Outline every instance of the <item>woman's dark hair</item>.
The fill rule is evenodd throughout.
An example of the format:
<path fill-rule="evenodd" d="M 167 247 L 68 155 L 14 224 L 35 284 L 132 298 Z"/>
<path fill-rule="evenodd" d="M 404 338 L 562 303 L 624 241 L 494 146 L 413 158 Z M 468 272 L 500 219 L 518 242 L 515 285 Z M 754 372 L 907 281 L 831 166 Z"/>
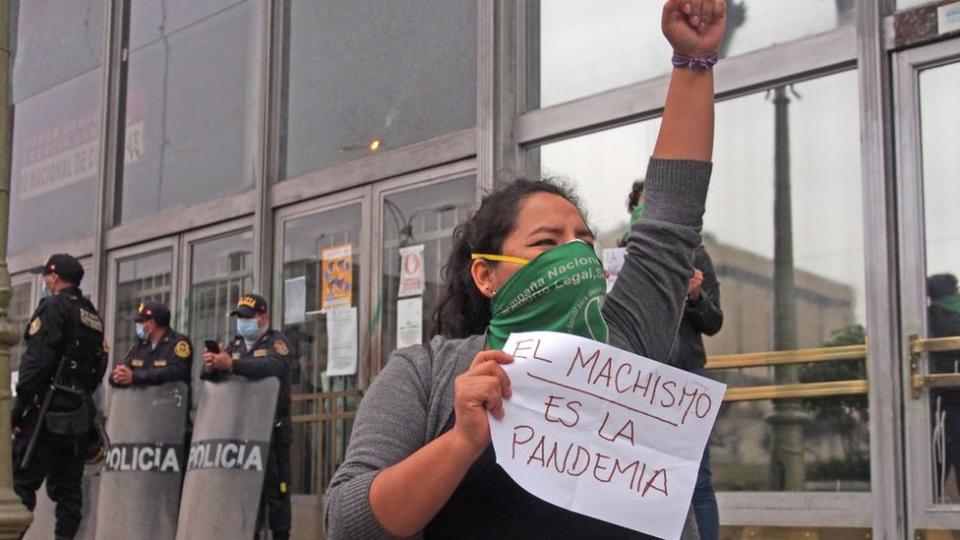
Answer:
<path fill-rule="evenodd" d="M 486 330 L 491 318 L 490 300 L 477 289 L 471 273 L 471 253 L 500 254 L 504 241 L 514 228 L 521 203 L 531 195 L 545 193 L 563 197 L 580 210 L 579 200 L 568 187 L 551 179 L 536 181 L 518 179 L 484 196 L 479 208 L 469 220 L 457 226 L 454 231 L 452 251 L 442 272 L 445 288 L 434 311 L 432 335 L 442 335 L 449 338 L 462 338 L 482 333 Z M 499 264 L 494 261 L 487 264 Z"/>
<path fill-rule="evenodd" d="M 632 212 L 638 204 L 641 195 L 643 194 L 645 182 L 642 180 L 633 181 L 632 189 L 628 197 L 627 206 L 628 212 Z"/>
<path fill-rule="evenodd" d="M 628 195 L 627 204 L 627 209 L 631 214 L 639 203 L 639 200 L 643 193 L 645 184 L 644 180 L 638 180 L 633 182 L 630 194 Z M 625 234 L 617 240 L 617 247 L 623 248 L 627 246 L 628 233 Z"/>

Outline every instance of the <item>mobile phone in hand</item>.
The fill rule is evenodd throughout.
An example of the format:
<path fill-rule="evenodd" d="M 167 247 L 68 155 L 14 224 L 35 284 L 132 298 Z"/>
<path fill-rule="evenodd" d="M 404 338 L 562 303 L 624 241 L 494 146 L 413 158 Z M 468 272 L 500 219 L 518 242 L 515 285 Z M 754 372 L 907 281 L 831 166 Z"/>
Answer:
<path fill-rule="evenodd" d="M 204 344 L 207 351 L 214 354 L 219 354 L 221 351 L 219 343 L 215 340 L 205 340 Z"/>

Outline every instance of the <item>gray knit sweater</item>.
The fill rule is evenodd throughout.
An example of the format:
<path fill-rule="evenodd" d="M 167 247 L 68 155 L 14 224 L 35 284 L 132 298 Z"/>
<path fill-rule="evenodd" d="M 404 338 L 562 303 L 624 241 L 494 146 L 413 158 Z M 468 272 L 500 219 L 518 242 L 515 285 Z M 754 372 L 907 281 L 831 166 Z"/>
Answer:
<path fill-rule="evenodd" d="M 433 356 L 421 345 L 395 351 L 360 403 L 345 460 L 335 474 L 325 494 L 325 531 L 328 539 L 391 538 L 373 515 L 369 502 L 369 486 L 380 471 L 402 460 L 442 434 L 453 411 L 453 382 L 455 377 L 467 370 L 474 357 L 484 347 L 484 336 L 473 336 L 465 339 L 434 338 L 430 344 Z M 692 253 L 700 241 L 700 231 L 711 167 L 711 163 L 680 160 L 650 160 L 645 188 L 646 206 L 644 217 L 633 226 L 628 243 L 626 259 L 615 286 L 606 299 L 603 313 L 609 327 L 609 344 L 656 360 L 667 361 L 682 313 L 689 278 L 692 273 Z M 682 536 L 686 540 L 699 539 L 691 512 Z"/>

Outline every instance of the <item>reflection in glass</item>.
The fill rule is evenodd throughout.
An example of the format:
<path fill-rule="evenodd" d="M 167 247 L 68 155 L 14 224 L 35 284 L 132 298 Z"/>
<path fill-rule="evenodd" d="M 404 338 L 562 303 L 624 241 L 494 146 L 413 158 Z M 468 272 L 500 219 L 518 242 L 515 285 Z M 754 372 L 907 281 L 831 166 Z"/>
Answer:
<path fill-rule="evenodd" d="M 859 149 L 858 88 L 856 72 L 851 71 L 718 103 L 713 175 L 704 223 L 703 242 L 713 260 L 720 283 L 725 319 L 720 333 L 705 340 L 708 355 L 859 344 L 865 341 L 864 264 Z M 729 405 L 721 413 L 711 443 L 711 458 L 718 490 L 869 490 L 869 447 L 866 396 L 780 401 L 779 406 L 767 400 Z M 602 247 L 613 247 L 628 225 L 626 201 L 632 181 L 643 177 L 660 126 L 657 119 L 545 145 L 539 149 L 543 175 L 570 178 L 577 186 Z M 866 378 L 865 363 L 859 359 L 797 366 L 787 370 L 770 367 L 718 371 L 711 374 L 733 387 Z M 788 454 L 798 458 L 783 462 Z"/>
<path fill-rule="evenodd" d="M 181 319 L 179 307 L 170 305 L 172 289 L 172 250 L 165 250 L 118 261 L 117 266 L 116 303 L 114 307 L 114 341 L 112 357 L 114 364 L 121 362 L 135 341 L 135 322 L 129 319 L 136 313 L 141 302 L 156 301 L 164 303 L 171 310 L 171 327 L 178 330 Z"/>
<path fill-rule="evenodd" d="M 248 118 L 257 108 L 250 105 L 252 78 L 257 76 L 257 67 L 249 51 L 259 37 L 252 31 L 251 2 L 202 2 L 137 0 L 132 3 L 130 40 L 133 45 L 130 55 L 125 107 L 127 123 L 125 165 L 117 196 L 117 221 L 126 223 L 170 208 L 200 203 L 243 191 L 252 186 L 252 177 L 246 164 L 245 136 Z"/>
<path fill-rule="evenodd" d="M 450 252 L 454 227 L 468 219 L 474 207 L 475 193 L 475 181 L 473 176 L 388 195 L 383 198 L 383 243 L 381 297 L 377 302 L 382 315 L 382 363 L 386 363 L 391 352 L 401 345 L 428 342 L 431 333 L 433 311 L 442 292 L 442 271 Z M 422 266 L 423 280 L 419 286 L 405 283 L 401 300 L 401 252 L 402 248 L 410 248 L 412 252 L 405 261 L 407 265 L 406 275 L 415 276 L 419 273 L 413 266 Z M 398 322 L 399 302 L 419 306 L 421 316 L 416 320 L 411 319 L 412 314 Z M 398 324 L 402 326 L 401 331 L 398 336 Z"/>
<path fill-rule="evenodd" d="M 285 106 L 281 120 L 281 179 L 295 177 L 309 172 L 475 125 L 477 7 L 474 1 L 419 0 L 415 2 L 386 2 L 378 0 L 285 0 L 285 40 L 282 100 Z"/>
<path fill-rule="evenodd" d="M 283 224 L 283 291 L 302 280 L 305 297 L 303 312 L 284 316 L 283 330 L 300 356 L 293 372 L 292 384 L 295 400 L 293 404 L 294 426 L 293 444 L 291 452 L 292 494 L 316 494 L 319 486 L 326 486 L 343 457 L 352 427 L 352 419 L 333 419 L 298 421 L 297 416 L 355 411 L 359 401 L 359 394 L 345 395 L 341 392 L 357 390 L 357 375 L 330 377 L 326 375 L 328 356 L 327 314 L 322 312 L 323 264 L 323 249 L 349 246 L 352 259 L 352 291 L 349 300 L 351 306 L 358 307 L 361 288 L 360 269 L 363 262 L 360 242 L 361 228 L 361 204 L 354 204 L 287 220 Z M 285 298 L 282 313 L 287 313 L 286 293 L 276 297 Z"/>
<path fill-rule="evenodd" d="M 925 244 L 928 300 L 927 337 L 960 336 L 960 296 L 957 289 L 957 277 L 960 273 L 960 235 L 957 231 L 956 204 L 960 199 L 960 185 L 957 181 L 956 149 L 960 147 L 960 136 L 956 128 L 960 120 L 960 106 L 956 99 L 956 90 L 960 85 L 960 62 L 924 70 L 920 74 L 920 119 L 921 129 Z M 960 504 L 960 396 L 960 388 L 930 389 L 931 444 L 934 454 L 934 502 L 941 504 Z M 929 373 L 960 373 L 960 350 L 929 353 Z"/>
<path fill-rule="evenodd" d="M 235 306 L 236 302 L 243 293 L 254 291 L 252 258 L 253 234 L 248 232 L 192 243 L 190 247 L 191 264 L 189 293 L 184 300 L 189 322 L 189 335 L 194 343 L 201 343 L 205 340 L 210 339 L 222 342 L 233 338 L 236 334 L 235 322 L 228 314 Z M 196 361 L 193 368 L 194 382 L 198 381 L 203 362 Z M 194 397 L 198 398 L 199 384 L 194 384 Z"/>
<path fill-rule="evenodd" d="M 545 107 L 669 73 L 672 50 L 661 34 L 659 24 L 663 2 L 605 0 L 586 2 L 575 0 L 527 0 L 529 87 L 533 90 L 528 96 L 528 108 Z M 840 26 L 852 24 L 855 18 L 855 2 L 851 0 L 808 2 L 800 0 L 773 2 L 766 0 L 729 0 L 727 36 L 720 50 L 720 57 L 733 56 L 827 31 Z"/>
<path fill-rule="evenodd" d="M 12 71 L 12 101 L 16 103 L 100 66 L 103 41 L 103 11 L 105 0 L 21 0 L 11 3 L 16 7 L 10 11 L 15 18 L 14 23 L 16 41 L 14 51 Z"/>
<path fill-rule="evenodd" d="M 33 280 L 11 286 L 11 296 L 7 316 L 10 323 L 16 330 L 22 334 L 25 330 L 30 320 L 34 307 L 32 304 L 32 286 Z M 17 345 L 10 348 L 10 368 L 11 372 L 17 371 L 19 366 L 20 360 L 22 355 L 25 350 L 25 341 L 21 338 Z"/>
<path fill-rule="evenodd" d="M 12 75 L 13 120 L 9 249 L 12 254 L 40 244 L 78 239 L 92 234 L 96 210 L 96 179 L 99 164 L 101 55 L 103 22 L 103 0 L 42 0 L 17 3 L 15 26 L 16 34 Z M 47 217 L 51 215 L 59 216 L 56 224 Z"/>

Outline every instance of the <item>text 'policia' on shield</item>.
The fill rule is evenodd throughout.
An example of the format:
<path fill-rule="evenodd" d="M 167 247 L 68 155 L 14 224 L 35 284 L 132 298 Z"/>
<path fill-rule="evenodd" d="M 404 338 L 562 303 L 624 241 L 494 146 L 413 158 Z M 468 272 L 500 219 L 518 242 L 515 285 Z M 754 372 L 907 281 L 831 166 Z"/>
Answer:
<path fill-rule="evenodd" d="M 248 470 L 262 472 L 264 459 L 268 451 L 268 443 L 263 441 L 247 441 L 222 439 L 218 440 L 197 441 L 191 445 L 188 460 L 188 470 L 209 469 Z"/>

